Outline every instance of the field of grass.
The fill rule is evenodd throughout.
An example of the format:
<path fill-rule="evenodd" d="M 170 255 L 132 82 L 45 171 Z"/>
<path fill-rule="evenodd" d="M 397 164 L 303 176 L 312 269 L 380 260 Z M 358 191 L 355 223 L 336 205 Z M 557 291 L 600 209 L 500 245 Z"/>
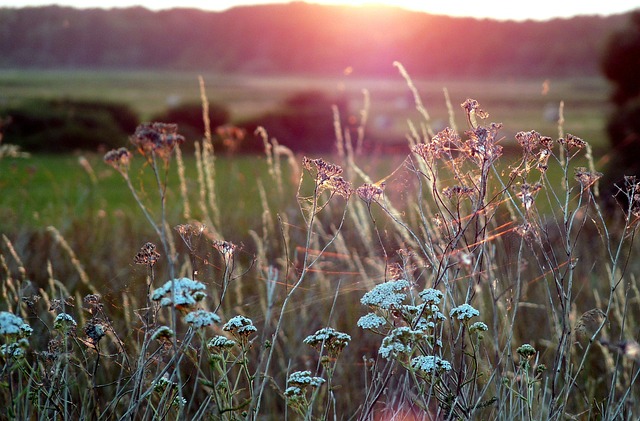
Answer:
<path fill-rule="evenodd" d="M 106 163 L 100 154 L 0 159 L 0 287 L 0 400 L 6 403 L 8 419 L 361 419 L 500 419 L 636 419 L 640 414 L 636 381 L 640 374 L 638 254 L 633 245 L 640 215 L 639 184 L 631 180 L 620 188 L 629 205 L 614 212 L 604 211 L 597 193 L 598 174 L 583 140 L 567 135 L 557 142 L 558 123 L 536 121 L 525 110 L 541 110 L 567 92 L 564 130 L 589 140 L 580 130 L 597 130 L 592 117 L 602 111 L 607 88 L 595 81 L 551 82 L 551 93 L 541 96 L 542 82 L 453 82 L 449 86 L 458 131 L 446 130 L 433 137 L 415 136 L 398 156 L 366 156 L 350 149 L 320 158 L 295 156 L 270 141 L 261 156 L 217 156 L 205 139 L 192 157 L 175 155 L 172 127 L 147 127 L 127 151 L 110 152 Z M 405 83 L 290 80 L 244 81 L 235 104 L 252 97 L 277 99 L 316 82 L 328 86 L 340 83 L 357 98 L 360 83 L 370 83 L 372 121 L 378 110 L 393 108 L 397 121 L 410 119 L 417 128 L 425 124 Z M 190 77 L 167 74 L 165 88 L 154 90 L 141 75 L 139 83 L 113 73 L 102 77 L 101 91 L 139 93 L 129 98 L 140 100 L 149 89 L 159 102 Z M 434 122 L 449 121 L 439 82 L 418 82 L 418 88 Z M 63 75 L 50 74 L 42 89 L 67 87 L 69 94 L 89 95 L 79 74 L 76 85 L 62 83 Z M 471 95 L 492 115 L 486 121 L 473 101 L 457 106 Z M 18 85 L 22 76 L 5 73 L 2 80 Z M 512 143 L 510 154 L 502 154 L 503 135 Z M 499 131 L 490 121 L 502 121 L 506 127 Z M 522 130 L 517 141 L 506 133 Z M 215 101 L 215 81 L 207 95 Z M 525 92 L 539 99 L 525 102 Z"/>

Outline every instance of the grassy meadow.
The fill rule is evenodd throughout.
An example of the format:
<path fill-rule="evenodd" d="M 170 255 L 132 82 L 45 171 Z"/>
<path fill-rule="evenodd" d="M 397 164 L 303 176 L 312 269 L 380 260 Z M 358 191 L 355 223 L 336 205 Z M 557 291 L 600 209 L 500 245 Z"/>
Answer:
<path fill-rule="evenodd" d="M 414 81 L 426 109 L 417 104 L 406 80 L 253 78 L 205 75 L 207 98 L 228 105 L 236 121 L 269 109 L 292 93 L 310 89 L 346 92 L 354 105 L 363 106 L 363 88 L 369 92 L 368 125 L 359 133 L 375 130 L 379 115 L 389 115 L 378 129 L 406 137 L 406 150 L 394 156 L 368 155 L 344 142 L 330 156 L 297 157 L 268 136 L 256 136 L 266 151 L 258 156 L 226 155 L 214 150 L 210 138 L 182 139 L 171 125 L 141 125 L 126 150 L 0 159 L 0 287 L 0 397 L 7 407 L 6 419 L 355 419 L 359 420 L 524 419 L 633 419 L 640 416 L 636 378 L 640 375 L 638 253 L 633 246 L 640 209 L 640 183 L 630 179 L 619 189 L 627 204 L 612 211 L 603 209 L 598 184 L 607 147 L 603 131 L 608 87 L 600 80 L 526 81 Z M 155 114 L 169 99 L 196 100 L 201 97 L 195 74 L 0 72 L 0 100 L 7 102 L 48 95 L 126 101 L 144 116 Z M 195 155 L 181 155 L 182 142 L 197 142 Z M 564 100 L 564 124 L 551 117 Z M 447 87 L 452 111 L 448 110 L 442 87 Z"/>

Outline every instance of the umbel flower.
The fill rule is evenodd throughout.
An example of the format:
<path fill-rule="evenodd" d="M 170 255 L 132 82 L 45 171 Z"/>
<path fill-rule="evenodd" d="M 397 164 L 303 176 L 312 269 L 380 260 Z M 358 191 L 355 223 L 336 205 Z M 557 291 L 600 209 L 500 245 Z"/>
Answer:
<path fill-rule="evenodd" d="M 336 358 L 351 341 L 351 336 L 345 333 L 339 332 L 332 328 L 328 327 L 316 331 L 315 334 L 309 336 L 304 339 L 303 342 L 319 350 L 323 347 L 327 350 L 329 356 Z"/>
<path fill-rule="evenodd" d="M 258 330 L 253 324 L 252 320 L 246 317 L 241 315 L 237 315 L 229 320 L 228 322 L 223 325 L 223 330 L 231 333 L 235 336 L 239 338 L 246 337 Z"/>
<path fill-rule="evenodd" d="M 160 305 L 164 307 L 173 306 L 179 309 L 188 309 L 192 308 L 207 295 L 204 291 L 206 289 L 205 285 L 198 281 L 187 278 L 181 278 L 167 281 L 164 285 L 153 292 L 151 299 L 155 301 L 160 301 Z M 173 289 L 173 297 L 172 294 L 172 287 Z"/>

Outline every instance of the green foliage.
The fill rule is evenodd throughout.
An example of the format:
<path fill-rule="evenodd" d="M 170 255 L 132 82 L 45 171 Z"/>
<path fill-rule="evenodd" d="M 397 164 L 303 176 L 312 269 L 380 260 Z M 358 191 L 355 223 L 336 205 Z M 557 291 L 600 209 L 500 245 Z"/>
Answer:
<path fill-rule="evenodd" d="M 342 121 L 348 112 L 346 99 L 342 98 L 333 99 L 318 91 L 308 91 L 296 94 L 286 99 L 279 110 L 271 112 L 240 124 L 249 133 L 253 133 L 259 127 L 267 128 L 270 136 L 276 138 L 278 142 L 296 152 L 314 153 L 323 152 L 328 152 L 334 149 L 336 136 L 335 128 L 328 124 L 318 124 L 318 122 L 334 120 L 333 106 L 336 106 Z M 254 148 L 258 150 L 262 149 L 262 144 L 256 144 Z"/>
<path fill-rule="evenodd" d="M 154 121 L 171 122 L 178 125 L 180 132 L 185 138 L 193 140 L 199 140 L 205 131 L 203 117 L 202 104 L 197 102 L 192 102 L 178 105 L 154 116 L 150 119 Z M 209 115 L 210 127 L 212 131 L 217 127 L 228 123 L 230 118 L 230 112 L 225 106 L 218 104 L 209 104 Z"/>
<path fill-rule="evenodd" d="M 22 105 L 5 108 L 0 113 L 8 122 L 5 132 L 5 141 L 19 146 L 29 152 L 53 152 L 58 153 L 76 150 L 91 150 L 95 151 L 101 148 L 110 148 L 122 145 L 137 123 L 137 117 L 130 108 L 122 104 L 104 103 L 91 101 L 58 100 L 40 101 L 26 101 Z"/>

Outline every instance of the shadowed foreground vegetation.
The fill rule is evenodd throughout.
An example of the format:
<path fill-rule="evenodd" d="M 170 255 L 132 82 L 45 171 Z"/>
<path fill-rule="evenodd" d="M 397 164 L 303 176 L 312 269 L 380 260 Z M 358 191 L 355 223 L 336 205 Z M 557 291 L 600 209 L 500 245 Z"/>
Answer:
<path fill-rule="evenodd" d="M 628 177 L 618 191 L 628 205 L 605 214 L 598 203 L 599 178 L 588 142 L 559 128 L 554 139 L 527 128 L 513 136 L 520 153 L 504 155 L 501 124 L 491 123 L 476 100 L 463 101 L 460 124 L 451 116 L 449 127 L 434 131 L 432 118 L 418 100 L 405 154 L 395 162 L 363 156 L 361 147 L 367 113 L 363 113 L 354 137 L 346 136 L 336 117 L 337 152 L 329 158 L 298 157 L 261 129 L 264 157 L 249 161 L 216 159 L 209 129 L 189 160 L 181 152 L 185 140 L 174 125 L 161 123 L 139 125 L 127 147 L 108 151 L 103 162 L 81 160 L 87 178 L 68 212 L 65 230 L 51 226 L 32 238 L 18 226 L 48 208 L 35 199 L 31 213 L 14 201 L 7 215 L 18 227 L 7 226 L 0 245 L 2 293 L 0 320 L 0 393 L 10 419 L 156 419 L 403 419 L 633 419 L 640 416 L 636 380 L 639 373 L 637 255 L 633 246 L 640 209 L 640 182 Z M 75 194 L 55 179 L 46 181 L 53 200 Z M 0 165 L 19 172 L 26 167 L 4 158 Z M 141 217 L 129 216 L 133 206 Z"/>

